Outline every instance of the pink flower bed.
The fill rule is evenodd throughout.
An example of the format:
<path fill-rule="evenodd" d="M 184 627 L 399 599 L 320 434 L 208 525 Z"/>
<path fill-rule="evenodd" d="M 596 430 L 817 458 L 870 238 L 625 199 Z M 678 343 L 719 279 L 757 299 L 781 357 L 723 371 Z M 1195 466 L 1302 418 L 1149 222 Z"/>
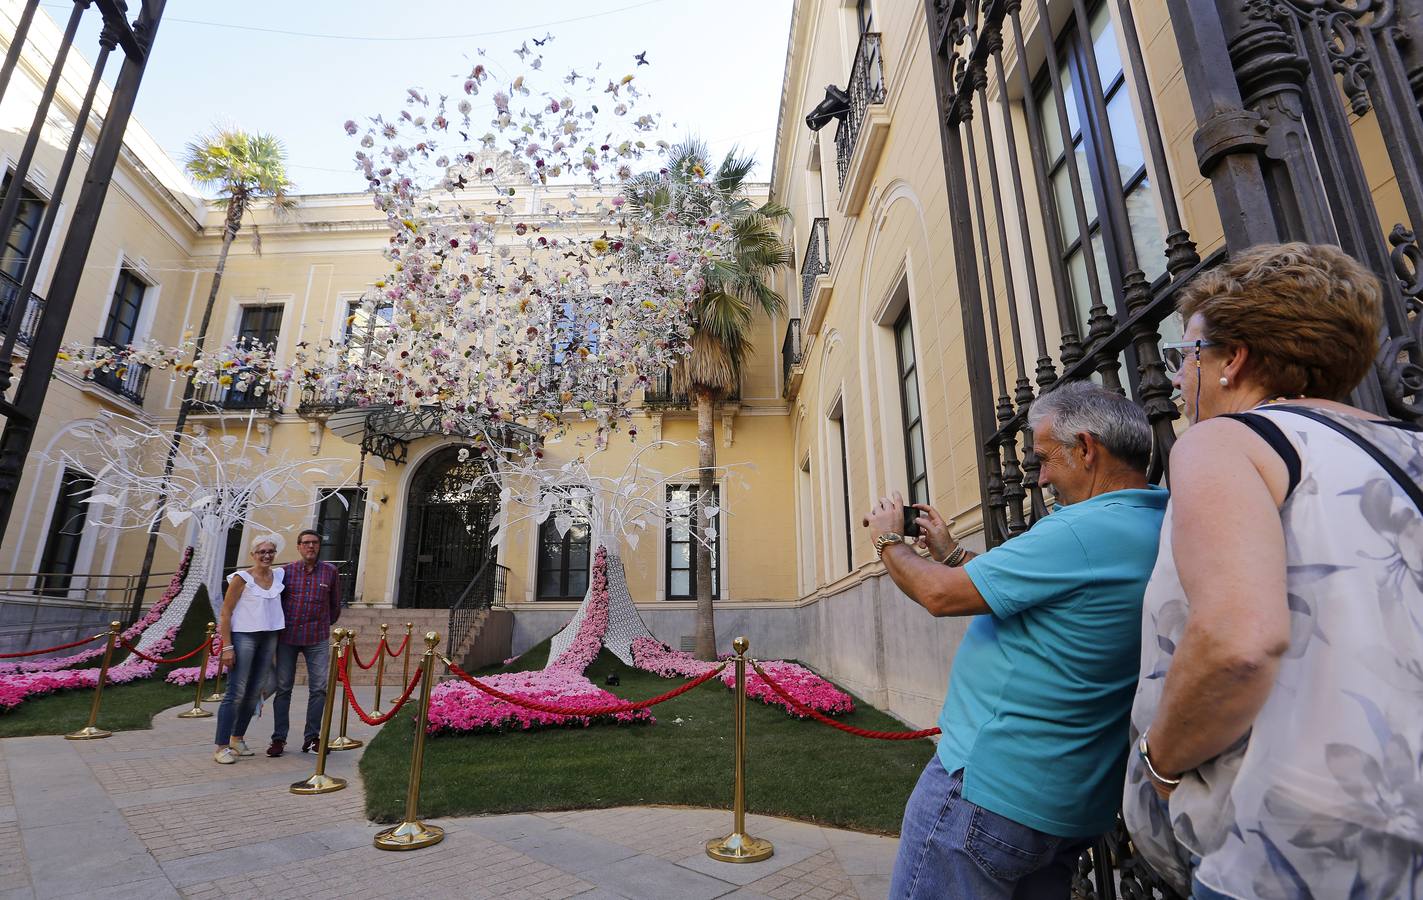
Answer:
<path fill-rule="evenodd" d="M 27 699 L 63 690 L 93 688 L 97 685 L 101 668 L 35 671 L 0 675 L 0 712 L 11 710 Z M 129 641 L 136 640 L 144 629 L 152 625 L 181 590 L 193 549 L 189 547 L 163 596 L 146 615 L 123 633 Z M 130 654 L 128 660 L 109 669 L 106 684 L 121 684 L 151 676 L 157 670 L 157 665 Z M 173 642 L 180 627 L 181 621 L 145 651 L 153 655 L 159 655 L 172 650 Z M 91 659 L 103 652 L 101 647 L 85 659 Z"/>
<path fill-rule="evenodd" d="M 785 661 L 764 661 L 760 665 L 776 683 L 799 703 L 824 714 L 840 714 L 852 712 L 855 704 L 850 696 L 805 667 Z M 698 677 L 719 664 L 699 660 L 691 655 L 644 637 L 633 640 L 633 657 L 637 667 L 664 677 Z M 799 718 L 805 717 L 784 701 L 753 669 L 747 672 L 747 697 L 769 704 L 782 707 L 790 714 Z M 735 669 L 729 665 L 718 680 L 734 691 L 735 683 Z"/>
<path fill-rule="evenodd" d="M 128 642 L 135 642 L 148 627 L 156 623 L 171 602 L 181 591 L 193 552 L 193 547 L 187 547 L 162 597 L 138 620 L 122 633 L 121 637 Z M 0 664 L 0 676 L 44 672 L 52 672 L 82 664 L 102 656 L 105 644 L 99 641 L 97 645 L 65 657 L 31 661 L 23 660 Z"/>
<path fill-rule="evenodd" d="M 181 686 L 192 685 L 197 680 L 198 666 L 171 669 L 164 680 L 168 683 Z M 217 675 L 222 660 L 219 654 L 210 654 L 207 664 L 205 678 L 212 681 Z"/>
<path fill-rule="evenodd" d="M 496 674 L 478 679 L 499 691 L 546 704 L 573 709 L 594 709 L 617 702 L 621 699 L 595 686 L 582 674 L 600 652 L 609 617 L 606 548 L 597 549 L 591 575 L 591 597 L 575 637 L 563 654 L 543 670 Z M 597 723 L 634 724 L 655 722 L 653 715 L 645 709 L 600 716 L 559 715 L 530 709 L 492 697 L 463 681 L 449 681 L 433 688 L 427 726 L 429 732 L 493 732 L 558 727 L 587 727 Z"/>

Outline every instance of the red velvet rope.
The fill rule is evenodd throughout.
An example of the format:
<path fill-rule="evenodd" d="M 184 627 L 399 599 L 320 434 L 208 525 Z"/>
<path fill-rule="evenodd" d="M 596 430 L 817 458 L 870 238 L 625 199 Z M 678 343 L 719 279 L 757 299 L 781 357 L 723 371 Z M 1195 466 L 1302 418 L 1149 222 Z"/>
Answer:
<path fill-rule="evenodd" d="M 873 731 L 850 726 L 835 720 L 801 703 L 788 694 L 784 689 L 768 676 L 758 663 L 751 661 L 755 671 L 771 689 L 796 710 L 822 723 L 854 735 L 869 738 L 885 740 L 913 740 L 928 737 L 940 733 L 940 729 L 936 727 L 917 731 L 901 732 Z"/>
<path fill-rule="evenodd" d="M 9 659 L 27 657 L 74 648 L 108 636 L 108 631 L 73 642 L 53 647 L 12 653 L 6 653 L 0 654 L 0 659 Z"/>
<path fill-rule="evenodd" d="M 403 706 L 409 699 L 423 676 L 423 666 L 419 669 L 402 695 L 386 713 L 376 716 L 369 715 L 362 709 L 357 700 L 348 676 L 346 665 L 346 660 L 343 656 L 338 662 L 338 678 L 343 686 L 350 706 L 362 721 L 371 726 L 381 725 L 390 720 Z"/>
<path fill-rule="evenodd" d="M 143 660 L 158 664 L 169 665 L 183 662 L 197 655 L 203 650 L 207 643 L 200 644 L 190 652 L 182 656 L 170 659 L 149 656 L 138 649 L 135 645 L 124 639 L 121 645 Z"/>
<path fill-rule="evenodd" d="M 364 670 L 368 670 L 373 667 L 380 657 L 382 651 L 383 641 L 377 645 L 376 654 L 372 657 L 370 662 L 362 662 L 357 651 L 356 652 L 354 641 L 347 643 L 347 652 L 354 660 L 357 666 Z"/>
<path fill-rule="evenodd" d="M 502 692 L 481 682 L 469 675 L 446 658 L 446 665 L 453 674 L 483 692 L 500 700 L 530 709 L 551 714 L 586 718 L 644 709 L 674 698 L 716 677 L 725 668 L 725 664 L 664 694 L 642 701 L 618 703 L 592 709 L 573 709 L 553 706 Z"/>
<path fill-rule="evenodd" d="M 392 657 L 399 657 L 405 650 L 410 638 L 410 634 L 407 633 L 398 648 L 392 650 L 387 643 L 386 650 Z"/>

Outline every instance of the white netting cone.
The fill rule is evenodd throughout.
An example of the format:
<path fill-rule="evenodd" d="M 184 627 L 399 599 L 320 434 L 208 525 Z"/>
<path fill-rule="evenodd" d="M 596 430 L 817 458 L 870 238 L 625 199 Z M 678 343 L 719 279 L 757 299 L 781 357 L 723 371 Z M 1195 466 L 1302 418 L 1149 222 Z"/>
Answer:
<path fill-rule="evenodd" d="M 182 623 L 200 586 L 208 580 L 215 549 L 218 544 L 209 528 L 204 527 L 199 529 L 197 541 L 182 588 L 166 608 L 157 621 L 144 631 L 136 645 L 139 650 L 147 652 L 149 648 Z"/>
<path fill-rule="evenodd" d="M 627 584 L 624 569 L 619 552 L 605 543 L 606 554 L 608 597 L 608 622 L 602 641 L 604 646 L 626 664 L 633 665 L 632 644 L 637 637 L 654 638 L 633 603 Z M 569 623 L 552 638 L 547 666 L 552 665 L 569 648 L 585 617 L 592 598 L 592 578 L 590 586 L 582 602 Z"/>

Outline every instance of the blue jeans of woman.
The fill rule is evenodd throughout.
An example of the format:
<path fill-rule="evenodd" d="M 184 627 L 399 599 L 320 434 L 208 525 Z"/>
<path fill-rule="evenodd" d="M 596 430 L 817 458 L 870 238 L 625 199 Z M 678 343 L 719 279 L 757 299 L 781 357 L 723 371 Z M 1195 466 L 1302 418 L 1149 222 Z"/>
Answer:
<path fill-rule="evenodd" d="M 1087 838 L 1067 838 L 1050 835 L 1004 817 L 962 798 L 963 769 L 948 774 L 936 756 L 926 766 L 905 808 L 898 853 L 889 891 L 890 900 L 929 900 L 933 898 L 962 898 L 966 900 L 1067 900 L 1077 857 L 1092 841 Z"/>
<path fill-rule="evenodd" d="M 272 667 L 279 631 L 261 631 L 257 632 L 233 632 L 232 637 L 234 661 L 229 671 L 227 687 L 217 714 L 216 746 L 228 745 L 234 735 L 244 737 L 260 696 L 261 686 L 266 673 Z"/>

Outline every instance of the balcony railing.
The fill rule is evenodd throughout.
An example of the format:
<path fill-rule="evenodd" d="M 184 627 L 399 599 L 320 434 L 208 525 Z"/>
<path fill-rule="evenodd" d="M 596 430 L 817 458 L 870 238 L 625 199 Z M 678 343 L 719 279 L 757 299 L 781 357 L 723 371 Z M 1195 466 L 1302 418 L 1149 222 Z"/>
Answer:
<path fill-rule="evenodd" d="M 147 364 L 137 363 L 126 363 L 110 370 L 96 370 L 89 376 L 92 382 L 139 406 L 143 405 L 150 369 Z M 103 337 L 95 337 L 94 342 L 95 346 L 117 347 L 114 343 Z"/>
<path fill-rule="evenodd" d="M 679 391 L 673 390 L 672 374 L 669 369 L 658 375 L 644 392 L 643 400 L 644 406 L 670 408 L 689 408 L 693 405 L 686 390 Z M 740 401 L 739 386 L 721 399 L 729 401 Z"/>
<path fill-rule="evenodd" d="M 345 392 L 334 389 L 304 384 L 301 389 L 297 414 L 303 418 L 324 417 L 352 405 Z"/>
<path fill-rule="evenodd" d="M 234 374 L 234 383 L 227 385 L 212 382 L 198 386 L 194 395 L 195 413 L 207 410 L 243 412 L 253 410 L 264 411 L 270 414 L 278 414 L 283 407 L 285 396 L 285 386 L 265 386 L 259 394 L 255 383 L 239 384 L 238 375 Z"/>
<path fill-rule="evenodd" d="M 803 345 L 801 329 L 801 319 L 792 317 L 788 322 L 781 351 L 782 357 L 782 383 L 784 396 L 789 397 L 793 393 L 792 384 L 792 371 L 803 364 Z"/>
<path fill-rule="evenodd" d="M 850 109 L 838 123 L 835 140 L 839 186 L 844 188 L 851 161 L 868 108 L 871 104 L 884 103 L 885 91 L 881 52 L 880 33 L 865 33 L 861 35 L 847 89 L 850 100 Z"/>
<path fill-rule="evenodd" d="M 44 300 L 32 291 L 24 305 L 19 324 L 19 331 L 16 337 L 18 343 L 28 347 L 32 341 L 44 308 Z M 6 273 L 0 272 L 0 328 L 8 329 L 13 311 L 19 306 L 17 302 L 22 285 Z"/>
<path fill-rule="evenodd" d="M 822 217 L 813 221 L 801 267 L 802 293 L 802 317 L 808 316 L 813 299 L 816 279 L 819 275 L 828 274 L 830 270 L 828 232 L 828 218 Z"/>

